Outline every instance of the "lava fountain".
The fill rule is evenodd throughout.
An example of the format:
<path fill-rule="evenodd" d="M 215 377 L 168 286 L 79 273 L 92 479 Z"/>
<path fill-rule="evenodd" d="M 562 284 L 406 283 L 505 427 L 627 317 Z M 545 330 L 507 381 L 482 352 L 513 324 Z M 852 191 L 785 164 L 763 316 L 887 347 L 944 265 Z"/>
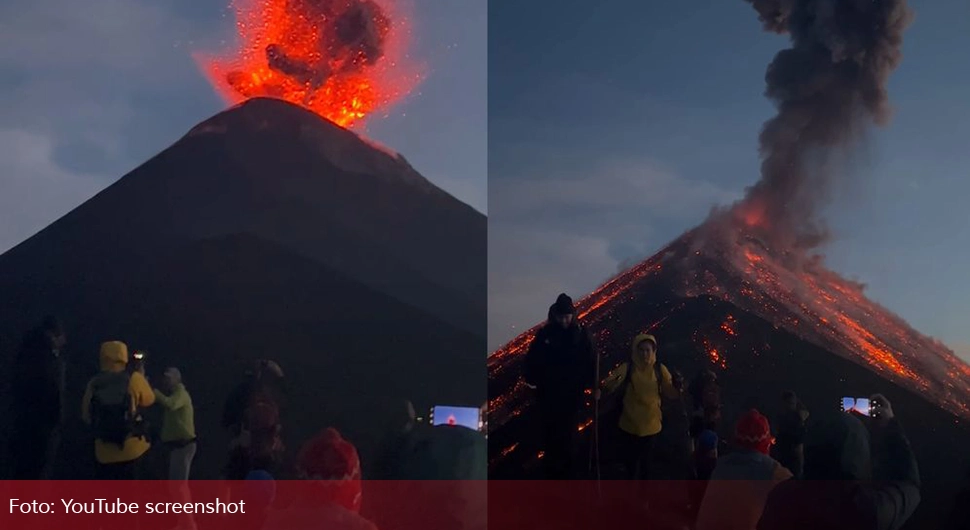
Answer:
<path fill-rule="evenodd" d="M 196 56 L 197 61 L 216 90 L 231 105 L 256 97 L 272 97 L 299 105 L 343 127 L 352 127 L 376 111 L 385 110 L 415 88 L 422 78 L 415 69 L 406 65 L 406 51 L 410 33 L 408 21 L 393 0 L 234 0 L 231 5 L 236 17 L 238 48 L 221 56 Z"/>

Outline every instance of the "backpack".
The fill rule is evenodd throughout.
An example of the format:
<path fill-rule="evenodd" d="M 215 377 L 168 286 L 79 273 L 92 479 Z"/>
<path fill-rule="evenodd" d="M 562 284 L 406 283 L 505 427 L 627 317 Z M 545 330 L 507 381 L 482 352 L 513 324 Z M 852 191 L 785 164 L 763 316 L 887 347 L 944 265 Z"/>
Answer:
<path fill-rule="evenodd" d="M 92 396 L 89 410 L 93 428 L 96 439 L 123 447 L 127 439 L 134 434 L 136 419 L 136 414 L 134 400 L 129 391 L 130 375 L 126 370 L 121 372 L 103 372 L 94 378 L 91 383 Z"/>
<path fill-rule="evenodd" d="M 280 413 L 278 404 L 271 394 L 264 388 L 257 388 L 250 395 L 247 406 L 244 411 L 240 431 L 240 441 L 252 455 L 274 455 L 280 453 L 283 449 L 280 434 Z"/>

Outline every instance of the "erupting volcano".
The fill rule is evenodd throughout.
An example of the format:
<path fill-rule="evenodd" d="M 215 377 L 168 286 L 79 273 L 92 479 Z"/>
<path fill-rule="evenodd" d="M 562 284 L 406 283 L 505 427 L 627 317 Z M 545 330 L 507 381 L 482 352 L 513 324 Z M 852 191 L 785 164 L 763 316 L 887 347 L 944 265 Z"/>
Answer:
<path fill-rule="evenodd" d="M 302 106 L 343 127 L 351 127 L 375 111 L 385 109 L 415 87 L 421 78 L 403 64 L 409 31 L 406 18 L 387 0 L 237 0 L 231 5 L 236 14 L 240 47 L 235 53 L 222 57 L 199 57 L 199 63 L 218 92 L 232 105 L 253 97 L 272 97 Z"/>
<path fill-rule="evenodd" d="M 816 214 L 837 174 L 836 163 L 870 125 L 887 122 L 886 79 L 900 59 L 901 32 L 912 18 L 904 0 L 837 2 L 818 0 L 746 0 L 754 5 L 767 30 L 791 34 L 792 47 L 779 53 L 767 71 L 768 96 L 778 105 L 778 114 L 766 124 L 760 138 L 763 174 L 742 201 L 713 215 L 640 264 L 614 278 L 577 303 L 579 318 L 589 327 L 602 357 L 602 374 L 629 358 L 629 342 L 640 332 L 657 335 L 661 361 L 691 378 L 700 368 L 717 371 L 723 392 L 725 431 L 747 406 L 773 412 L 783 391 L 794 389 L 811 411 L 837 407 L 841 397 L 885 393 L 907 428 L 924 478 L 932 477 L 934 489 L 947 480 L 959 480 L 968 462 L 962 447 L 970 437 L 970 367 L 940 342 L 919 333 L 894 314 L 866 297 L 861 284 L 845 279 L 825 266 L 822 257 L 813 253 L 825 241 L 826 231 Z M 519 479 L 541 456 L 531 392 L 521 378 L 524 356 L 538 328 L 532 328 L 493 354 L 489 360 L 490 477 Z M 587 418 L 576 429 L 585 433 L 593 421 Z"/>

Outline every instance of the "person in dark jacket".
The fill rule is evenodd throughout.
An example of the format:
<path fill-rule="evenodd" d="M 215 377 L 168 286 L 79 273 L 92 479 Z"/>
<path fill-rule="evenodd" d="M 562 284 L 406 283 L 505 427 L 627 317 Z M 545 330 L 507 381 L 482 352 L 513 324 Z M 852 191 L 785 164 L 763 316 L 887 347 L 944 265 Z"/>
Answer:
<path fill-rule="evenodd" d="M 594 387 L 596 360 L 591 337 L 586 328 L 578 322 L 572 299 L 562 293 L 549 309 L 548 321 L 537 333 L 527 353 L 525 364 L 525 383 L 535 390 L 538 410 L 541 419 L 544 451 L 543 464 L 547 479 L 571 479 L 575 439 L 579 422 L 580 413 L 584 405 L 584 393 Z"/>
<path fill-rule="evenodd" d="M 369 478 L 375 480 L 400 480 L 402 464 L 402 459 L 414 445 L 418 436 L 418 431 L 422 430 L 418 424 L 415 408 L 411 401 L 405 401 L 399 409 L 395 411 L 394 421 L 389 432 L 382 442 L 378 457 Z"/>
<path fill-rule="evenodd" d="M 688 388 L 688 393 L 691 398 L 693 410 L 691 420 L 690 431 L 691 437 L 696 446 L 698 438 L 703 431 L 707 430 L 718 432 L 721 418 L 721 410 L 720 389 L 716 375 L 713 371 L 705 369 L 699 372 L 691 382 Z"/>
<path fill-rule="evenodd" d="M 920 503 L 920 476 L 914 454 L 899 422 L 895 417 L 890 402 L 883 396 L 877 395 L 872 398 L 876 413 L 869 431 L 858 416 L 851 413 L 838 413 L 813 425 L 806 441 L 805 456 L 805 480 L 784 482 L 776 487 L 769 496 L 757 530 L 799 530 L 803 529 L 858 530 L 898 530 L 906 523 Z"/>
<path fill-rule="evenodd" d="M 233 436 L 238 436 L 243 426 L 248 410 L 257 402 L 265 402 L 278 409 L 283 408 L 285 394 L 283 385 L 284 377 L 282 370 L 276 362 L 268 360 L 258 360 L 246 371 L 244 380 L 232 391 L 224 405 L 222 424 Z"/>
<path fill-rule="evenodd" d="M 946 527 L 951 530 L 970 530 L 970 470 L 968 470 L 966 477 L 964 486 L 955 499 L 953 508 L 950 514 L 950 518 Z"/>
<path fill-rule="evenodd" d="M 60 432 L 63 419 L 66 363 L 63 350 L 66 345 L 66 336 L 60 323 L 55 317 L 46 317 L 41 325 L 26 334 L 17 355 L 13 387 L 13 429 L 14 437 L 11 443 L 11 457 L 15 479 L 50 479 L 60 439 Z"/>
<path fill-rule="evenodd" d="M 482 432 L 462 426 L 444 424 L 435 426 L 420 426 L 412 431 L 413 439 L 401 452 L 397 477 L 388 485 L 392 488 L 385 491 L 385 505 L 389 500 L 394 507 L 386 513 L 395 513 L 395 522 L 399 528 L 433 528 L 443 530 L 485 530 L 487 517 L 487 439 Z M 429 510 L 426 500 L 433 500 L 433 509 Z"/>
<path fill-rule="evenodd" d="M 773 449 L 773 455 L 776 460 L 792 472 L 795 478 L 801 478 L 804 466 L 804 444 L 806 433 L 806 421 L 808 417 L 808 411 L 801 403 L 794 392 L 786 391 L 782 397 L 782 411 L 776 419 L 777 427 L 777 441 Z"/>

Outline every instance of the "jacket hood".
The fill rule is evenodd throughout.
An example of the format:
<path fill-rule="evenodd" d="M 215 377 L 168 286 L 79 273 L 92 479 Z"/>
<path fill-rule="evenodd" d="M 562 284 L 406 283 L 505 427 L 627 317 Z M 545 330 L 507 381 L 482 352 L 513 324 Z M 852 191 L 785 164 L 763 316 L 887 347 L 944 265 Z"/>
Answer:
<path fill-rule="evenodd" d="M 128 362 L 128 348 L 125 343 L 118 341 L 110 341 L 102 344 L 100 351 L 100 367 L 102 371 L 120 372 L 124 370 Z"/>
<path fill-rule="evenodd" d="M 655 351 L 657 348 L 657 340 L 653 335 L 647 334 L 641 334 L 636 336 L 631 345 L 631 358 L 635 366 L 639 368 L 646 366 L 647 367 L 652 367 L 656 362 L 656 353 L 644 363 L 638 350 L 640 345 L 645 342 L 653 342 Z"/>
<path fill-rule="evenodd" d="M 809 435 L 805 445 L 805 478 L 817 480 L 869 480 L 871 476 L 871 458 L 869 446 L 869 434 L 861 420 L 849 413 L 835 413 L 818 420 L 809 431 Z"/>

